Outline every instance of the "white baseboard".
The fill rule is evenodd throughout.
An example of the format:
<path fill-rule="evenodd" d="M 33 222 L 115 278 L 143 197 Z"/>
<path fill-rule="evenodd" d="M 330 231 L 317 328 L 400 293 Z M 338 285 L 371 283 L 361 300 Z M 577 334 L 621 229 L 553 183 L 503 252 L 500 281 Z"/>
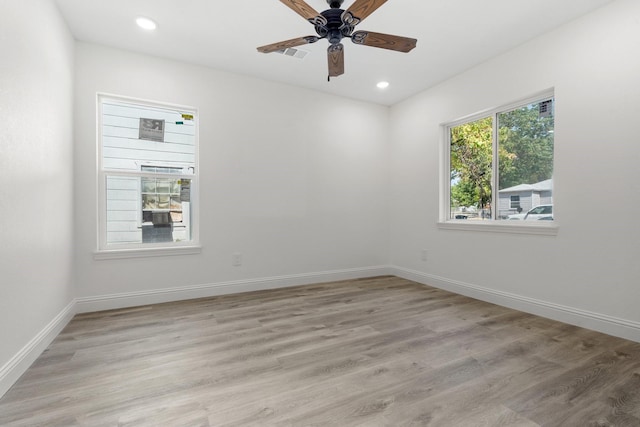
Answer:
<path fill-rule="evenodd" d="M 13 357 L 3 366 L 0 369 L 0 398 L 4 395 L 19 378 L 32 364 L 52 342 L 75 315 L 76 304 L 75 300 L 67 305 L 55 318 L 32 339 Z"/>
<path fill-rule="evenodd" d="M 466 283 L 396 266 L 391 266 L 389 273 L 393 275 L 427 285 L 495 304 L 593 330 L 614 336 L 640 342 L 640 323 L 562 305 L 539 300 Z"/>
<path fill-rule="evenodd" d="M 369 267 L 300 274 L 263 278 L 242 280 L 153 290 L 113 294 L 90 297 L 81 297 L 76 299 L 78 313 L 115 309 L 198 298 L 245 292 L 271 289 L 310 284 L 379 276 L 391 274 L 388 266 L 374 266 Z"/>

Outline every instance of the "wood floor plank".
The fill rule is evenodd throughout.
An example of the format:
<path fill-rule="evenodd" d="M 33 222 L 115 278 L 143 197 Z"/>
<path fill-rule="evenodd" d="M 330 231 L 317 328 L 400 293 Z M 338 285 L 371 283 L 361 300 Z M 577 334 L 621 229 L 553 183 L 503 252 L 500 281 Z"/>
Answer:
<path fill-rule="evenodd" d="M 640 344 L 461 296 L 391 276 L 387 276 L 238 294 L 77 315 L 0 401 L 0 425 L 13 427 L 146 426 L 397 426 L 640 426 Z"/>

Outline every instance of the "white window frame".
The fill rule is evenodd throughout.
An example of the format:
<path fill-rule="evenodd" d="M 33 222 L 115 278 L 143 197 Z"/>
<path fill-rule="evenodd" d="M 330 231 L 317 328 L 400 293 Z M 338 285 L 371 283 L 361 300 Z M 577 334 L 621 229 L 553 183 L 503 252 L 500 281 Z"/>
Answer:
<path fill-rule="evenodd" d="M 162 256 L 196 254 L 201 252 L 199 236 L 199 117 L 197 108 L 105 93 L 97 93 L 96 120 L 97 160 L 96 167 L 97 189 L 97 248 L 94 254 L 94 259 L 100 260 Z M 107 244 L 107 217 L 106 180 L 107 176 L 138 177 L 148 176 L 147 172 L 128 170 L 105 170 L 102 163 L 103 159 L 102 123 L 103 111 L 102 106 L 104 101 L 111 101 L 127 103 L 150 107 L 155 107 L 176 110 L 193 115 L 195 127 L 194 144 L 195 169 L 193 174 L 164 174 L 154 173 L 158 176 L 165 176 L 172 179 L 182 178 L 191 180 L 190 198 L 191 222 L 191 240 L 182 242 Z M 142 211 L 140 208 L 138 222 L 142 219 Z"/>
<path fill-rule="evenodd" d="M 521 208 L 521 204 L 520 195 L 514 195 L 510 196 L 510 202 L 509 200 L 510 205 L 510 209 L 516 209 Z M 517 198 L 517 207 L 514 207 L 515 202 L 514 198 Z"/>
<path fill-rule="evenodd" d="M 547 98 L 555 98 L 554 89 L 549 89 L 507 104 L 486 110 L 451 121 L 440 125 L 441 130 L 440 157 L 440 194 L 439 201 L 440 211 L 437 226 L 441 229 L 486 232 L 545 235 L 556 236 L 560 227 L 555 217 L 553 221 L 516 221 L 499 220 L 473 221 L 451 219 L 450 204 L 451 187 L 450 170 L 450 130 L 457 126 L 491 116 L 493 117 L 493 151 L 492 174 L 492 204 L 494 211 L 498 204 L 498 196 L 497 185 L 499 178 L 497 169 L 498 153 L 497 147 L 498 123 L 498 115 Z"/>

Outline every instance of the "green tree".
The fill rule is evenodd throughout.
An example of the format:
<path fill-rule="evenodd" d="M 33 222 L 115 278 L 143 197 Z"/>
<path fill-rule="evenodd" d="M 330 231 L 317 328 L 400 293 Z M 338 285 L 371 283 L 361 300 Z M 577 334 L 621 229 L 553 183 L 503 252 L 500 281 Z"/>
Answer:
<path fill-rule="evenodd" d="M 498 117 L 499 127 L 499 145 L 506 155 L 500 155 L 500 170 L 499 185 L 501 189 L 525 183 L 530 184 L 550 179 L 553 173 L 553 138 L 554 120 L 553 116 L 547 117 L 540 117 L 538 104 L 534 104 L 501 114 Z"/>
<path fill-rule="evenodd" d="M 492 126 L 493 121 L 492 116 L 475 121 L 463 124 L 451 129 L 451 143 L 450 150 L 451 168 L 451 200 L 452 206 L 476 206 L 483 209 L 491 201 L 492 159 Z"/>
<path fill-rule="evenodd" d="M 479 187 L 473 182 L 469 180 L 459 180 L 456 184 L 451 186 L 451 201 L 453 207 L 466 206 L 478 206 L 478 201 L 480 200 Z"/>

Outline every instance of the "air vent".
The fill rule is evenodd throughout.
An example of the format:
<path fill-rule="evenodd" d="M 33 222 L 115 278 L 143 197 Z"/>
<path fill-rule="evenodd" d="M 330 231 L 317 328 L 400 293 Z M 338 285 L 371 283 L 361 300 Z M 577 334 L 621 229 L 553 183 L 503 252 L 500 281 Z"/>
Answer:
<path fill-rule="evenodd" d="M 275 52 L 278 53 L 288 56 L 294 57 L 299 59 L 303 59 L 309 52 L 301 49 L 291 48 L 281 49 Z"/>
<path fill-rule="evenodd" d="M 548 100 L 540 102 L 539 107 L 539 118 L 542 118 L 551 117 L 552 113 L 552 100 Z"/>

